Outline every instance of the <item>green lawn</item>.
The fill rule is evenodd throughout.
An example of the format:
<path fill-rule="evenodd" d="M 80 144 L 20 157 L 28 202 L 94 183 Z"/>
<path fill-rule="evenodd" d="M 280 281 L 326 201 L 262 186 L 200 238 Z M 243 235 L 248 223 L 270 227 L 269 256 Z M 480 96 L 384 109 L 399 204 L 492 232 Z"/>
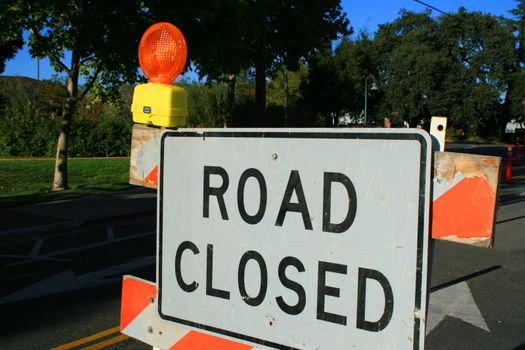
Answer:
<path fill-rule="evenodd" d="M 0 160 L 0 207 L 7 207 L 31 203 L 63 199 L 124 189 L 131 188 L 128 183 L 129 169 L 129 158 L 97 158 L 93 159 L 69 159 L 69 189 L 61 192 L 51 192 L 54 168 L 54 160 L 32 160 L 18 159 Z"/>

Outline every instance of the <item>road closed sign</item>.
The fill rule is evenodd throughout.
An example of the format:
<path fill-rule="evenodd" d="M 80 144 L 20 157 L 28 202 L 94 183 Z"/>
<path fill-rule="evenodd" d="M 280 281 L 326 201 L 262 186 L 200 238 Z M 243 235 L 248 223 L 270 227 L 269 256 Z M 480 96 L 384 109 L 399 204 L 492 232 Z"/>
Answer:
<path fill-rule="evenodd" d="M 162 136 L 159 187 L 159 225 L 158 304 L 160 317 L 188 328 L 251 344 L 260 348 L 300 349 L 422 349 L 424 345 L 426 301 L 428 226 L 431 148 L 428 134 L 414 129 L 244 129 L 200 130 L 184 129 L 166 133 Z"/>

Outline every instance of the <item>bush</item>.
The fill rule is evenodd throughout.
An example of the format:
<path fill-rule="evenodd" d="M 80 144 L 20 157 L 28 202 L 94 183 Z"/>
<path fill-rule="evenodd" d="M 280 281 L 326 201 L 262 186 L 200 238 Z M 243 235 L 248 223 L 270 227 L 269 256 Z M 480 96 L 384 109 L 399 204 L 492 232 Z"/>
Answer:
<path fill-rule="evenodd" d="M 0 155 L 6 156 L 29 157 L 54 157 L 56 150 L 56 143 L 59 135 L 60 119 L 57 115 L 61 108 L 61 87 L 58 82 L 37 81 L 32 79 L 12 77 L 1 77 L 0 82 Z M 123 102 L 112 103 L 93 103 L 88 99 L 84 99 L 78 106 L 77 112 L 72 121 L 69 148 L 69 156 L 74 157 L 93 157 L 128 156 L 130 152 L 130 145 L 132 120 L 129 105 Z"/>
<path fill-rule="evenodd" d="M 85 116 L 78 116 L 73 120 L 71 132 L 71 143 L 69 149 L 69 155 L 73 157 L 101 157 L 124 156 L 129 156 L 130 151 L 132 118 L 129 112 L 122 109 L 118 109 L 104 108 L 101 114 L 94 120 Z"/>
<path fill-rule="evenodd" d="M 227 99 L 227 86 L 224 84 L 218 84 L 210 85 L 194 83 L 194 84 L 183 85 L 188 94 L 188 115 L 187 125 L 194 127 L 222 127 L 228 122 Z"/>
<path fill-rule="evenodd" d="M 54 155 L 59 126 L 59 122 L 33 110 L 28 110 L 25 112 L 16 112 L 12 114 L 5 114 L 0 117 L 0 149 L 2 154 L 11 156 L 32 157 L 50 157 Z"/>

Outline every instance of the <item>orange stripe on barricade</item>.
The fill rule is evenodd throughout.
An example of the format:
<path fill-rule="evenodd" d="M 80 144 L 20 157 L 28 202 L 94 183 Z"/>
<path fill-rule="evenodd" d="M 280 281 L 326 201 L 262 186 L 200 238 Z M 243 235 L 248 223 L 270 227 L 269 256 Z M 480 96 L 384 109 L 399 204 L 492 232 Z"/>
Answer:
<path fill-rule="evenodd" d="M 146 283 L 131 277 L 124 276 L 122 290 L 121 313 L 121 321 L 120 319 L 121 330 L 127 327 L 151 302 L 156 295 L 156 286 L 152 284 Z"/>
<path fill-rule="evenodd" d="M 491 237 L 494 218 L 494 212 L 495 194 L 485 178 L 465 178 L 432 203 L 432 238 L 441 238 L 449 236 L 458 236 L 456 238 Z"/>
<path fill-rule="evenodd" d="M 255 348 L 251 345 L 245 344 L 232 340 L 183 328 L 170 322 L 165 322 L 159 318 L 154 307 L 151 303 L 156 295 L 157 289 L 155 284 L 150 282 L 139 279 L 132 276 L 124 276 L 122 291 L 121 320 L 121 329 L 123 333 L 147 343 L 147 344 L 159 347 L 162 343 L 166 348 L 178 350 L 247 350 Z M 143 319 L 136 324 L 138 318 Z"/>
<path fill-rule="evenodd" d="M 211 335 L 198 332 L 194 331 L 191 331 L 186 335 L 179 341 L 170 348 L 170 350 L 246 350 L 251 349 L 254 347 L 249 345 Z"/>
<path fill-rule="evenodd" d="M 148 185 L 153 185 L 158 186 L 158 165 L 156 165 L 153 169 L 147 176 L 145 179 L 145 183 Z"/>

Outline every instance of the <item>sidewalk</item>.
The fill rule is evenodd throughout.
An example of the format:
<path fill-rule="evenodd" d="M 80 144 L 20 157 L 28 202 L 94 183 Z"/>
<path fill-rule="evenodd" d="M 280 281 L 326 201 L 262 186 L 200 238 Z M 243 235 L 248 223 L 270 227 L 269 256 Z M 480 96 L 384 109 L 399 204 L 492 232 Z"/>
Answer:
<path fill-rule="evenodd" d="M 111 217 L 131 215 L 157 210 L 156 191 L 144 188 L 137 188 L 129 190 L 114 192 L 106 194 L 28 205 L 10 208 L 0 208 L 0 235 L 35 231 L 67 226 L 78 226 L 85 223 Z"/>

